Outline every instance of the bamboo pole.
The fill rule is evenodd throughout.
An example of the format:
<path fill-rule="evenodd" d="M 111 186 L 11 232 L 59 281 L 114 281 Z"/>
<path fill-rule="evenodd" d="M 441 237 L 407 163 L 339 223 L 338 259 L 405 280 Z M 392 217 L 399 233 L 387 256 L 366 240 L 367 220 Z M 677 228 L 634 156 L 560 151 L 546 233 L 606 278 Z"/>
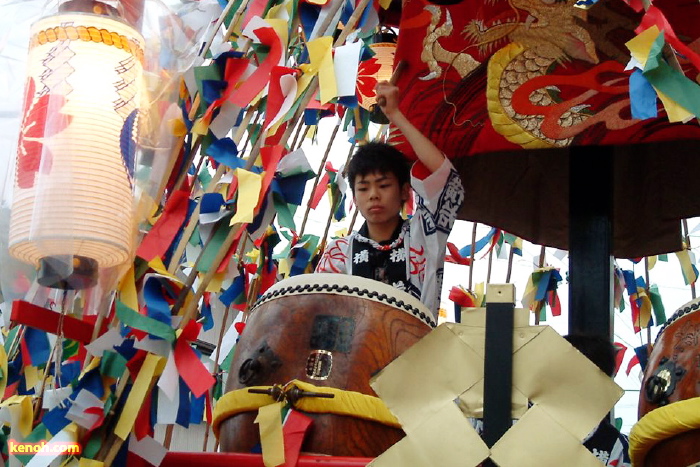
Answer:
<path fill-rule="evenodd" d="M 684 238 L 686 247 L 689 251 L 691 250 L 691 246 L 688 226 L 687 219 L 683 219 L 682 222 L 684 234 Z M 696 298 L 696 289 L 695 284 L 694 282 L 690 284 L 692 300 Z"/>
<path fill-rule="evenodd" d="M 220 347 L 221 347 L 224 335 L 227 329 L 227 324 L 230 310 L 230 306 L 226 306 L 222 322 L 222 326 L 218 337 L 216 350 L 215 353 L 213 375 L 216 380 L 220 367 L 218 362 L 220 355 Z M 208 440 L 211 428 L 211 420 L 209 420 L 206 427 L 202 450 L 202 451 L 206 451 L 207 449 Z M 209 390 L 211 395 L 211 388 L 210 390 Z"/>
<path fill-rule="evenodd" d="M 475 254 L 476 240 L 477 226 L 477 222 L 473 222 L 472 236 L 471 241 L 471 248 L 470 257 L 471 261 L 470 266 L 468 280 L 468 290 L 471 291 L 473 290 L 473 271 L 475 264 Z"/>
<path fill-rule="evenodd" d="M 302 130 L 305 126 L 304 124 L 304 120 L 300 118 L 298 123 L 297 130 L 293 139 L 293 141 L 291 145 L 289 145 L 290 150 L 298 149 L 297 145 L 297 141 L 299 137 L 302 132 Z M 299 146 L 301 146 L 301 142 L 303 142 L 303 137 L 300 142 Z M 309 126 L 306 126 L 308 132 L 308 130 Z"/>
<path fill-rule="evenodd" d="M 544 244 L 541 248 L 540 255 L 538 263 L 538 268 L 543 268 L 545 263 L 546 246 L 545 248 Z M 544 301 L 542 301 L 535 312 L 535 325 L 539 325 L 540 321 L 540 315 L 541 311 L 544 306 Z"/>
<path fill-rule="evenodd" d="M 300 239 L 303 236 L 309 215 L 312 208 L 313 200 L 313 194 L 315 191 L 321 178 L 321 174 L 323 173 L 326 162 L 335 138 L 341 125 L 341 121 L 338 121 L 332 132 L 329 142 L 324 153 L 313 183 L 311 191 L 312 195 L 307 204 L 305 213 L 299 235 Z"/>
<path fill-rule="evenodd" d="M 57 330 L 56 339 L 48 357 L 41 379 L 41 386 L 33 402 L 33 419 L 37 423 L 42 406 L 44 394 L 51 364 L 54 360 L 55 368 L 55 373 L 54 378 L 60 378 L 60 368 L 64 335 L 63 327 L 65 315 L 67 311 L 67 305 L 68 291 L 63 289 L 63 295 Z"/>
<path fill-rule="evenodd" d="M 224 8 L 209 36 L 203 46 L 198 55 L 201 58 L 205 57 L 210 49 L 211 45 L 225 18 L 229 13 L 235 2 L 228 2 Z M 165 173 L 171 173 L 179 154 L 185 144 L 186 135 L 182 135 L 176 142 L 170 154 L 169 165 Z M 225 41 L 228 38 L 235 24 L 246 9 L 250 0 L 243 0 L 236 12 L 224 36 Z M 193 102 L 188 117 L 192 121 L 200 104 L 200 97 L 197 93 L 193 98 Z M 162 180 L 154 198 L 158 203 L 164 193 L 168 178 Z M 197 138 L 190 153 L 190 161 L 199 147 L 199 138 Z M 179 187 L 184 179 L 182 173 L 174 186 Z M 184 173 L 186 174 L 189 163 L 184 165 Z"/>
<path fill-rule="evenodd" d="M 194 314 L 200 299 L 214 275 L 216 270 L 234 241 L 239 235 L 243 225 L 237 223 L 229 232 L 213 261 L 210 270 L 201 277 L 199 286 L 194 294 L 193 298 L 183 312 L 180 328 L 184 327 Z M 354 30 L 356 24 L 370 0 L 361 0 L 334 44 L 338 45 L 342 44 L 352 30 Z M 292 120 L 296 120 L 302 113 L 308 104 L 318 85 L 318 78 L 315 77 L 303 97 Z M 178 312 L 183 305 L 187 294 L 192 287 L 198 272 L 194 268 L 174 307 L 174 312 Z M 249 157 L 246 169 L 250 169 L 255 160 L 256 151 L 254 149 Z M 283 141 L 287 141 L 294 125 L 288 125 L 282 138 Z"/>
<path fill-rule="evenodd" d="M 334 206 L 331 206 L 331 211 L 328 217 L 327 221 L 322 238 L 321 246 L 320 251 L 324 251 L 327 241 L 328 233 L 334 217 Z M 349 153 L 344 165 L 347 166 L 348 163 L 351 156 L 351 153 Z M 357 209 L 353 217 L 353 223 L 357 213 Z M 339 172 L 337 176 L 343 176 Z M 342 193 L 341 198 L 340 202 L 342 202 Z M 331 137 L 334 138 L 335 134 Z"/>
<path fill-rule="evenodd" d="M 649 264 L 648 257 L 645 257 L 644 260 L 645 272 L 646 288 L 646 292 L 649 296 L 650 283 Z M 651 344 L 652 340 L 651 331 L 651 326 L 647 324 L 647 347 L 650 352 L 651 348 Z"/>
<path fill-rule="evenodd" d="M 491 275 L 492 269 L 493 255 L 494 247 L 489 250 L 488 258 L 488 262 L 486 284 L 490 284 Z"/>
<path fill-rule="evenodd" d="M 175 249 L 168 267 L 168 272 L 174 274 L 179 264 L 179 260 L 184 252 L 188 241 L 199 223 L 199 215 L 202 204 L 198 203 L 189 219 L 187 226 L 185 228 L 177 246 Z M 210 193 L 214 192 L 218 181 L 226 170 L 226 168 L 222 163 L 218 168 L 209 186 L 203 193 Z M 244 121 L 241 123 L 241 127 L 247 124 L 246 121 L 250 122 L 253 113 L 249 110 L 244 117 Z M 242 137 L 243 132 L 239 131 L 234 137 Z"/>
<path fill-rule="evenodd" d="M 506 278 L 505 282 L 510 283 L 512 272 L 513 263 L 514 257 L 514 246 L 510 245 L 508 261 Z"/>

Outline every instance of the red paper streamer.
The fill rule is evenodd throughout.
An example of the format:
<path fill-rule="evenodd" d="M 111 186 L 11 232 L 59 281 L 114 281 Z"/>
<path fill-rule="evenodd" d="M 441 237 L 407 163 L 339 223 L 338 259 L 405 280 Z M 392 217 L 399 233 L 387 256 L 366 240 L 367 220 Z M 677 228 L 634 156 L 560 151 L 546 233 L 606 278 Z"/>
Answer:
<path fill-rule="evenodd" d="M 229 101 L 243 108 L 247 106 L 255 96 L 261 92 L 269 81 L 271 72 L 273 67 L 277 66 L 282 55 L 282 45 L 278 35 L 273 28 L 259 28 L 254 31 L 256 35 L 260 39 L 261 44 L 270 48 L 267 58 L 263 61 L 255 72 L 243 82 L 239 88 L 230 96 Z"/>
<path fill-rule="evenodd" d="M 200 397 L 210 389 L 215 383 L 215 379 L 204 365 L 190 346 L 190 342 L 196 340 L 201 330 L 201 325 L 195 321 L 191 320 L 185 327 L 177 340 L 174 351 L 174 356 L 177 369 L 179 374 L 187 385 L 195 397 Z"/>
<path fill-rule="evenodd" d="M 137 250 L 136 255 L 148 262 L 157 257 L 163 257 L 182 227 L 187 216 L 189 199 L 189 190 L 181 190 L 173 193 L 170 197 L 163 212 L 156 223 L 142 241 Z"/>

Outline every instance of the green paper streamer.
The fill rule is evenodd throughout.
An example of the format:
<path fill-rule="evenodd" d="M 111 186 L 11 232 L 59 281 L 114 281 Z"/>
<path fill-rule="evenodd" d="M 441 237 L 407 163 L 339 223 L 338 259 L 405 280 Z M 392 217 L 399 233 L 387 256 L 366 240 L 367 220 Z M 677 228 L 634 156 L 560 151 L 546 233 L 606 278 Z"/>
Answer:
<path fill-rule="evenodd" d="M 116 314 L 118 318 L 122 323 L 135 329 L 147 332 L 152 335 L 159 337 L 171 343 L 176 340 L 175 331 L 170 325 L 161 322 L 144 315 L 139 314 L 117 299 L 116 306 Z"/>
<path fill-rule="evenodd" d="M 82 454 L 81 452 L 81 457 L 89 459 L 94 459 L 97 455 L 102 445 L 102 441 L 98 435 L 93 435 L 85 445 Z"/>
<path fill-rule="evenodd" d="M 670 66 L 663 57 L 663 50 L 665 43 L 663 31 L 656 39 L 650 50 L 649 54 L 643 74 L 653 86 L 666 95 L 682 107 L 697 116 L 700 116 L 700 89 L 695 82 L 686 77 L 683 73 L 678 71 Z"/>
<path fill-rule="evenodd" d="M 21 442 L 24 443 L 37 444 L 43 441 L 49 440 L 51 436 L 44 424 L 41 423 L 35 427 L 35 429 Z M 15 456 L 19 462 L 25 465 L 37 454 L 32 453 L 30 454 L 15 454 Z"/>
<path fill-rule="evenodd" d="M 227 370 L 230 368 L 232 359 L 235 353 L 236 348 L 236 344 L 234 346 L 229 353 L 220 366 L 222 368 Z"/>
<path fill-rule="evenodd" d="M 110 351 L 104 351 L 100 364 L 100 373 L 107 376 L 117 379 L 123 375 L 126 368 L 127 360 L 118 353 Z"/>
<path fill-rule="evenodd" d="M 5 339 L 4 346 L 8 359 L 12 359 L 14 357 L 11 354 L 12 349 L 10 347 L 15 341 L 16 336 L 22 326 L 16 326 L 10 330 L 7 337 Z"/>
<path fill-rule="evenodd" d="M 198 175 L 198 178 L 203 187 L 207 187 L 209 185 L 213 178 L 209 171 L 207 166 L 206 164 L 202 164 L 202 166 Z"/>
<path fill-rule="evenodd" d="M 197 271 L 205 273 L 209 271 L 213 264 L 214 260 L 226 238 L 231 228 L 228 224 L 230 222 L 230 218 L 228 216 L 218 222 L 212 237 L 201 254 L 199 262 L 197 265 Z"/>
<path fill-rule="evenodd" d="M 293 214 L 290 209 L 290 206 L 275 193 L 273 193 L 273 202 L 275 209 L 277 213 L 277 219 L 278 225 L 289 229 L 296 232 L 296 228 L 293 217 Z"/>
<path fill-rule="evenodd" d="M 655 284 L 650 286 L 649 291 L 650 300 L 654 314 L 655 325 L 660 325 L 666 322 L 667 318 L 666 318 L 664 305 L 658 289 L 658 286 Z"/>
<path fill-rule="evenodd" d="M 221 77 L 216 63 L 210 64 L 212 65 L 195 67 L 194 70 L 194 75 L 197 85 L 197 89 L 201 97 L 204 96 L 202 83 L 206 80 L 220 81 Z M 201 116 L 207 109 L 208 105 L 203 98 L 201 99 L 197 114 L 193 120 L 195 120 Z"/>

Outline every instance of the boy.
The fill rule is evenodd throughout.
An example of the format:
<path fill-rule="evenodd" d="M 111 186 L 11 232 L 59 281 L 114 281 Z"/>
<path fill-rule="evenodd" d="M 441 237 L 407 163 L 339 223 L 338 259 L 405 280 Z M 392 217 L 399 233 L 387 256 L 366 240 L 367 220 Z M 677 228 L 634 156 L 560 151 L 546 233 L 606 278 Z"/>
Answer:
<path fill-rule="evenodd" d="M 385 143 L 369 143 L 359 148 L 348 165 L 347 173 L 355 204 L 365 219 L 364 226 L 347 237 L 334 240 L 328 245 L 317 266 L 316 272 L 351 274 L 381 281 L 412 294 L 430 309 L 436 319 L 440 301 L 446 242 L 464 198 L 464 189 L 457 173 L 451 163 L 437 147 L 413 126 L 398 108 L 398 88 L 386 82 L 377 84 L 377 102 L 385 100 L 382 111 L 404 136 L 416 154 L 418 161 L 410 168 L 403 154 Z M 399 214 L 404 202 L 409 199 L 411 185 L 418 195 L 415 213 L 410 220 L 404 221 Z"/>

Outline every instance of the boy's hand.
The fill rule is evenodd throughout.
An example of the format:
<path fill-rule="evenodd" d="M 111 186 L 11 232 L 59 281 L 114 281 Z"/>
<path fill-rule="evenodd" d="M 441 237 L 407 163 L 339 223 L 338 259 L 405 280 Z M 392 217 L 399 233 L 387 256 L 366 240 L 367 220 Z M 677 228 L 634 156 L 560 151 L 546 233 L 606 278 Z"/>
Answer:
<path fill-rule="evenodd" d="M 393 115 L 394 115 L 399 111 L 398 107 L 399 99 L 399 90 L 397 86 L 393 85 L 386 81 L 382 81 L 375 86 L 377 104 L 378 104 L 386 117 L 391 120 Z"/>

